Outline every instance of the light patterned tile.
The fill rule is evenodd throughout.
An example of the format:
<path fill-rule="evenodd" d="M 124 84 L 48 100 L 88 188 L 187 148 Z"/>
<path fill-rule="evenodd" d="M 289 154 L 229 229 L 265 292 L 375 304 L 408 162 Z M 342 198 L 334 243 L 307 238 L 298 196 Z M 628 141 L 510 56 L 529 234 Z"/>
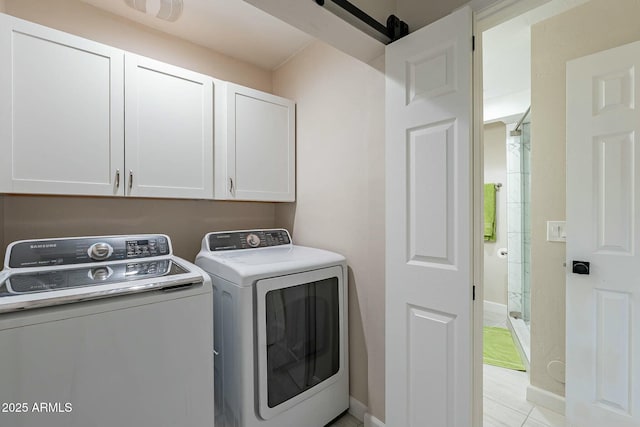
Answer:
<path fill-rule="evenodd" d="M 550 425 L 536 420 L 531 418 L 527 418 L 526 422 L 523 425 L 522 423 L 522 427 L 550 427 Z"/>
<path fill-rule="evenodd" d="M 508 263 L 508 275 L 509 285 L 514 284 L 509 289 L 510 293 L 517 293 L 521 294 L 522 290 L 522 264 Z M 512 307 L 513 306 L 509 305 L 509 310 L 512 311 Z"/>
<path fill-rule="evenodd" d="M 529 417 L 530 418 L 536 421 L 544 423 L 546 425 L 553 427 L 566 427 L 566 421 L 564 416 L 562 415 L 546 409 L 545 408 L 535 407 L 532 411 Z"/>
<path fill-rule="evenodd" d="M 502 327 L 506 328 L 506 321 L 507 321 L 505 313 L 495 313 L 485 310 L 483 314 L 483 325 L 493 327 Z"/>
<path fill-rule="evenodd" d="M 488 365 L 484 365 L 484 396 L 512 409 L 527 414 L 530 412 L 533 407 L 526 399 L 526 391 L 528 383 L 528 378 L 527 373 Z"/>
<path fill-rule="evenodd" d="M 363 427 L 363 423 L 358 420 L 354 417 L 349 414 L 345 414 L 340 418 L 334 422 L 335 423 L 329 425 L 328 427 Z"/>
<path fill-rule="evenodd" d="M 514 203 L 508 204 L 508 212 L 507 214 L 508 218 L 507 225 L 507 229 L 508 233 L 521 233 L 523 225 L 523 217 L 522 204 Z"/>
<path fill-rule="evenodd" d="M 512 312 L 517 312 L 521 313 L 522 307 L 522 295 L 520 292 L 508 291 L 508 302 L 509 312 L 511 316 L 513 316 Z"/>
<path fill-rule="evenodd" d="M 484 397 L 484 406 L 483 427 L 520 427 L 527 418 L 527 414 L 513 409 L 499 403 L 490 398 Z"/>
<path fill-rule="evenodd" d="M 508 233 L 507 234 L 508 263 L 522 263 L 523 233 L 521 231 Z"/>
<path fill-rule="evenodd" d="M 521 173 L 508 173 L 507 178 L 507 203 L 522 203 L 521 188 Z"/>

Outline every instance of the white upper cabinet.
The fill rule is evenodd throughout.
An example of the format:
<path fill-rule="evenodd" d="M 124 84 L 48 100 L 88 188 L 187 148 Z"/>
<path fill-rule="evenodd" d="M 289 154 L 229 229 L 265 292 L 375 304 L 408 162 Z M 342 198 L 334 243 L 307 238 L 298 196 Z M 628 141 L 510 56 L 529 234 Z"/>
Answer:
<path fill-rule="evenodd" d="M 126 136 L 126 195 L 135 196 L 186 198 L 211 198 L 213 194 L 213 78 L 136 55 L 127 53 L 125 59 L 125 90 L 126 106 L 125 110 Z"/>
<path fill-rule="evenodd" d="M 233 84 L 5 15 L 0 13 L 0 193 L 21 193 L 243 200 L 268 201 L 295 201 L 295 104 L 290 100 Z"/>
<path fill-rule="evenodd" d="M 123 51 L 4 15 L 0 15 L 0 192 L 46 193 L 91 195 L 123 195 L 124 148 L 123 100 Z"/>
<path fill-rule="evenodd" d="M 293 101 L 255 90 L 233 84 L 227 82 L 226 99 L 226 118 L 216 115 L 216 121 L 226 123 L 226 139 L 216 132 L 216 198 L 240 200 L 269 201 L 278 201 L 282 202 L 295 200 L 295 105 Z M 216 103 L 219 104 L 222 94 L 218 90 Z"/>

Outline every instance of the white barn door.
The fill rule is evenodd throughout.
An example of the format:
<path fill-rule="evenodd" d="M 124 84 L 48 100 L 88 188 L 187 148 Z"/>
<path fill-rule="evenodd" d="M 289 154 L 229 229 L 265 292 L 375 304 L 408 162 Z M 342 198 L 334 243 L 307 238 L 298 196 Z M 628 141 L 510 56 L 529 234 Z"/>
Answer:
<path fill-rule="evenodd" d="M 567 65 L 567 258 L 566 355 L 567 359 L 566 386 L 567 419 L 570 425 L 582 427 L 628 427 L 640 425 L 640 325 L 637 320 L 640 308 L 640 213 L 636 204 L 640 199 L 640 150 L 637 146 L 640 133 L 640 41 L 571 61 Z M 588 275 L 585 264 L 572 267 L 574 262 L 589 262 Z"/>
<path fill-rule="evenodd" d="M 388 46 L 386 50 L 386 400 L 386 425 L 393 427 L 469 427 L 472 423 L 472 363 L 473 359 L 472 292 L 472 15 L 470 7 L 464 8 Z"/>

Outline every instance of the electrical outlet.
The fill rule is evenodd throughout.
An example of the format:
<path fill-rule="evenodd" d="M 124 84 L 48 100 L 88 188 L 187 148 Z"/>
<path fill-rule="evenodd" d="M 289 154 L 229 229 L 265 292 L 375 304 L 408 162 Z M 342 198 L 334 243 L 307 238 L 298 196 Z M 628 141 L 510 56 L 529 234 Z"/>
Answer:
<path fill-rule="evenodd" d="M 566 242 L 566 221 L 547 221 L 547 241 L 552 242 Z"/>

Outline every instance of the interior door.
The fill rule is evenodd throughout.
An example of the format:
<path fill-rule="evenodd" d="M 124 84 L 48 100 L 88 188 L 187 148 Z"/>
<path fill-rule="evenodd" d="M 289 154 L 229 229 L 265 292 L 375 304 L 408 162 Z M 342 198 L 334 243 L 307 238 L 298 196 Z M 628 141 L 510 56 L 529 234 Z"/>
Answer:
<path fill-rule="evenodd" d="M 423 427 L 469 427 L 472 423 L 472 363 L 473 359 L 472 298 L 472 70 L 472 13 L 470 7 L 464 7 L 444 18 L 386 47 L 386 299 L 386 424 L 390 426 Z"/>
<path fill-rule="evenodd" d="M 572 425 L 586 427 L 628 427 L 640 425 L 640 331 L 636 318 L 640 305 L 640 253 L 640 216 L 635 203 L 640 199 L 640 174 L 636 169 L 640 163 L 640 151 L 636 147 L 640 123 L 640 82 L 637 77 L 640 66 L 640 41 L 571 61 L 567 65 L 567 259 L 566 354 L 567 360 L 566 385 L 567 420 Z M 573 267 L 573 261 L 590 262 L 588 274 L 575 273 L 587 273 L 585 264 Z"/>

